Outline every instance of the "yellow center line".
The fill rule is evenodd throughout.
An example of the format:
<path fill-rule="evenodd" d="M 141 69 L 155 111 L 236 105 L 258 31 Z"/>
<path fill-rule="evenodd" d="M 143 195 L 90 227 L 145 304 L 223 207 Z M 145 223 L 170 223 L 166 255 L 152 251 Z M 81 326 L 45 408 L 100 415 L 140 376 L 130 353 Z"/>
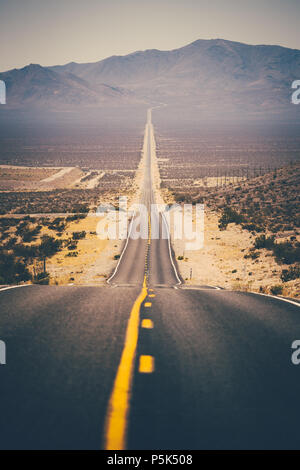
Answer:
<path fill-rule="evenodd" d="M 143 319 L 141 323 L 141 327 L 144 328 L 149 329 L 153 329 L 154 325 L 152 320 L 150 319 Z"/>
<path fill-rule="evenodd" d="M 126 441 L 127 427 L 133 372 L 136 354 L 140 317 L 140 308 L 147 295 L 146 277 L 145 275 L 142 289 L 132 308 L 126 331 L 125 343 L 120 362 L 118 368 L 111 396 L 109 402 L 108 410 L 106 418 L 104 444 L 104 450 L 124 450 L 126 447 Z"/>
<path fill-rule="evenodd" d="M 105 423 L 104 442 L 104 450 L 126 450 L 126 445 L 127 431 L 133 375 L 138 339 L 140 320 L 140 310 L 141 306 L 148 294 L 147 280 L 148 274 L 148 255 L 149 245 L 145 257 L 145 272 L 142 289 L 132 308 L 129 319 L 126 332 L 125 342 L 113 387 L 108 406 Z M 154 368 L 154 358 L 151 356 L 141 356 L 139 363 L 139 371 L 145 373 L 153 372 Z M 148 223 L 148 246 L 151 242 L 151 220 L 149 214 Z M 152 305 L 150 301 L 143 304 L 147 307 Z M 151 327 L 148 322 L 147 328 L 153 328 L 153 322 Z"/>
<path fill-rule="evenodd" d="M 150 245 L 151 241 L 151 218 L 149 213 L 148 218 L 148 245 Z"/>
<path fill-rule="evenodd" d="M 155 361 L 153 356 L 147 355 L 141 355 L 139 359 L 139 372 L 142 373 L 150 373 L 154 372 L 155 366 Z"/>

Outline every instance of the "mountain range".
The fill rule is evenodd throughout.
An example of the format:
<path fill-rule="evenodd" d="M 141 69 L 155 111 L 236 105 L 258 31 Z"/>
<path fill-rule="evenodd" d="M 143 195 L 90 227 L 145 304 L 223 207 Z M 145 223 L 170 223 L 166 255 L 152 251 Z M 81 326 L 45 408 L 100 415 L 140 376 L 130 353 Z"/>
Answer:
<path fill-rule="evenodd" d="M 65 65 L 45 67 L 35 64 L 31 64 L 23 68 L 0 73 L 0 79 L 6 81 L 7 93 L 7 107 L 37 107 L 60 108 L 91 106 L 118 106 L 122 104 L 149 104 L 161 103 L 181 105 L 193 105 L 205 112 L 218 112 L 219 108 L 240 112 L 271 112 L 276 114 L 291 109 L 291 85 L 294 80 L 300 79 L 300 51 L 279 46 L 265 45 L 251 45 L 219 39 L 198 40 L 184 47 L 168 51 L 152 50 L 140 51 L 124 56 L 113 56 L 94 63 L 80 63 L 72 62 Z"/>

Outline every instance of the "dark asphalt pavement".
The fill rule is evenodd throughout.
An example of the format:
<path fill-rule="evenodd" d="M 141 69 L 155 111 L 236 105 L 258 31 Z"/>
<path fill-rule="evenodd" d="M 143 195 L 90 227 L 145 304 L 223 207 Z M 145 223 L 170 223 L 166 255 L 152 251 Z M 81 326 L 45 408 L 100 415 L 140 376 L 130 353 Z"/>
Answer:
<path fill-rule="evenodd" d="M 0 366 L 1 397 L 0 402 L 0 448 L 67 449 L 100 448 L 104 417 L 115 374 L 123 347 L 126 327 L 131 308 L 139 289 L 88 287 L 66 287 L 30 286 L 0 292 L 0 338 L 6 342 L 7 354 L 7 364 Z"/>
<path fill-rule="evenodd" d="M 139 294 L 146 273 L 148 293 L 140 311 L 140 319 L 151 319 L 153 328 L 139 327 L 139 332 L 130 401 L 127 448 L 132 449 L 300 449 L 300 367 L 291 363 L 291 343 L 300 337 L 300 306 L 266 296 L 205 288 L 180 287 L 175 263 L 170 256 L 168 240 L 129 240 L 118 268 L 107 287 L 71 286 L 30 286 L 0 291 L 0 339 L 6 342 L 8 364 L 0 366 L 0 449 L 100 449 L 103 444 L 105 419 L 109 400 L 125 342 L 126 330 L 134 302 Z M 141 200 L 147 207 L 154 202 L 151 177 L 151 149 L 148 141 L 143 193 Z M 152 373 L 139 373 L 139 360 L 140 355 L 153 356 L 156 367 Z M 157 214 L 156 222 L 161 224 L 161 216 Z M 148 133 L 152 117 L 148 115 Z"/>
<path fill-rule="evenodd" d="M 166 288 L 155 288 L 151 309 L 142 307 L 141 318 L 152 318 L 154 329 L 140 329 L 137 355 L 150 353 L 155 359 L 155 371 L 151 374 L 139 374 L 136 363 L 131 404 L 128 447 L 134 449 L 289 448 L 300 448 L 299 422 L 300 410 L 300 367 L 291 364 L 291 343 L 300 336 L 299 307 L 271 298 L 248 294 L 218 290 L 194 290 Z M 0 407 L 0 448 L 5 449 L 96 449 L 101 447 L 106 409 L 125 338 L 126 327 L 132 305 L 138 293 L 138 288 L 62 287 L 32 286 L 0 292 L 0 336 L 7 344 L 7 364 L 0 367 L 1 398 Z"/>
<path fill-rule="evenodd" d="M 300 367 L 291 363 L 291 345 L 295 338 L 300 338 L 300 307 L 274 299 L 257 295 L 219 290 L 162 289 L 154 289 L 156 297 L 152 299 L 151 314 L 148 308 L 142 308 L 141 317 L 151 318 L 155 328 L 141 330 L 137 355 L 149 354 L 155 357 L 155 372 L 150 375 L 135 373 L 130 425 L 129 448 L 154 449 L 300 449 L 299 421 L 300 417 Z"/>

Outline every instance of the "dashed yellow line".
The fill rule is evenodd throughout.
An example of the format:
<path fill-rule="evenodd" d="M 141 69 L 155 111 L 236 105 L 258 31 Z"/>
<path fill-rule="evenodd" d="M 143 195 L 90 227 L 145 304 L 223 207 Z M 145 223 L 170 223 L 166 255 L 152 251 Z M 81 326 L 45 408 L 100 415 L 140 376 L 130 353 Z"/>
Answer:
<path fill-rule="evenodd" d="M 154 372 L 155 366 L 155 361 L 153 356 L 147 355 L 141 355 L 139 359 L 139 372 L 142 373 L 150 373 Z"/>
<path fill-rule="evenodd" d="M 130 399 L 133 373 L 138 337 L 140 318 L 140 308 L 147 295 L 146 277 L 145 275 L 142 289 L 132 308 L 127 326 L 125 343 L 114 383 L 113 389 L 111 394 L 106 418 L 104 442 L 104 450 L 124 450 L 126 447 L 126 438 Z"/>
<path fill-rule="evenodd" d="M 148 245 L 150 245 L 151 241 L 151 218 L 149 213 L 148 215 Z"/>
<path fill-rule="evenodd" d="M 141 323 L 142 328 L 151 329 L 153 329 L 154 325 L 152 320 L 150 319 L 143 319 Z"/>
<path fill-rule="evenodd" d="M 152 306 L 152 303 L 150 302 L 145 302 L 144 307 L 148 308 Z"/>

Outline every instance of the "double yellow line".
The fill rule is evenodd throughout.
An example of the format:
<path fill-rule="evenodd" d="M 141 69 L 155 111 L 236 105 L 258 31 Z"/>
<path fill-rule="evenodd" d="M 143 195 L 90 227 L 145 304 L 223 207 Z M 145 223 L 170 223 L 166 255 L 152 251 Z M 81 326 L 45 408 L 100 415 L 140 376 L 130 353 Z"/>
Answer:
<path fill-rule="evenodd" d="M 145 264 L 145 272 L 142 289 L 139 295 L 135 301 L 130 314 L 126 332 L 125 342 L 109 402 L 105 423 L 104 438 L 104 450 L 124 450 L 126 447 L 126 439 L 128 423 L 130 399 L 138 339 L 140 322 L 140 309 L 143 302 L 148 295 L 147 278 L 148 274 L 147 261 L 147 255 L 146 253 Z M 147 254 L 151 239 L 151 222 L 149 215 L 148 232 L 148 241 Z"/>

